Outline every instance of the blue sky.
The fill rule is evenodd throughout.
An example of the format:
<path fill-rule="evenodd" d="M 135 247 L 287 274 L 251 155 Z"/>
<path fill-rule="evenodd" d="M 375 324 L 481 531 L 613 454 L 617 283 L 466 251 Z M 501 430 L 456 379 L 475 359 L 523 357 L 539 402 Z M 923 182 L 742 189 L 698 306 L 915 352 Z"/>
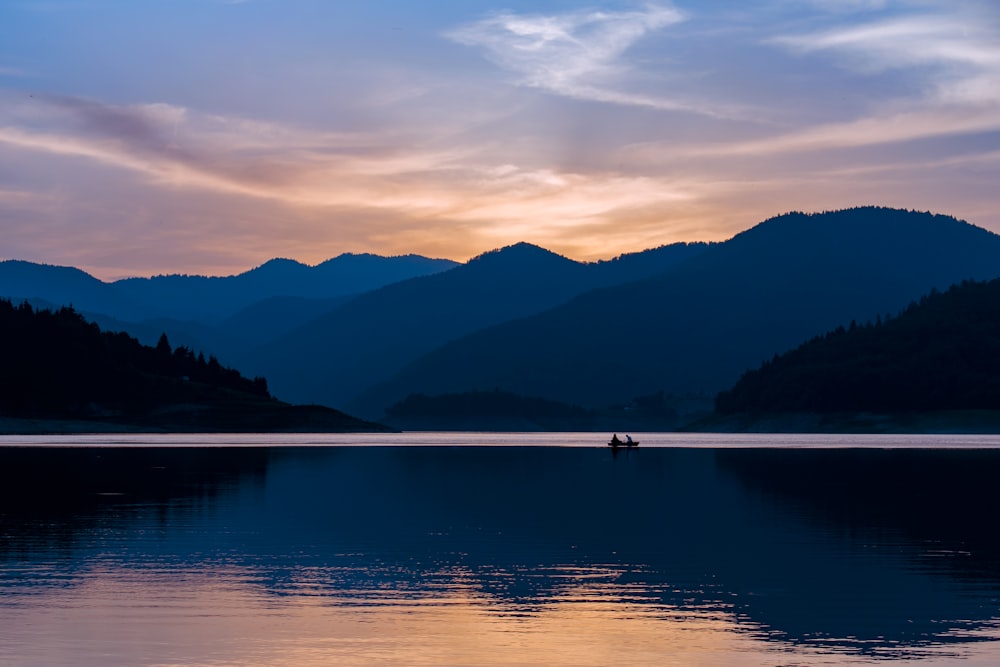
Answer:
<path fill-rule="evenodd" d="M 281 0 L 5 0 L 0 12 L 0 257 L 77 265 L 105 278 L 172 272 L 228 274 L 280 255 L 314 263 L 343 252 L 417 253 L 461 259 L 523 239 L 579 259 L 594 259 L 680 240 L 721 240 L 775 213 L 877 204 L 947 213 L 1000 232 L 1000 5 L 989 1 L 775 0 L 768 2 L 437 2 Z"/>

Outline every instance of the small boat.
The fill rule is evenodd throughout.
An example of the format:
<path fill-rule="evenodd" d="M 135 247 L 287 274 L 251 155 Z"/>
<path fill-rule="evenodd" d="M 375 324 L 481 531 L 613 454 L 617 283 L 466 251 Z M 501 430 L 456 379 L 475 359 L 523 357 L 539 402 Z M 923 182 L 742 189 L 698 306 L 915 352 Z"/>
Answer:
<path fill-rule="evenodd" d="M 635 448 L 639 446 L 639 441 L 623 441 L 614 439 L 608 442 L 608 446 L 616 449 L 619 448 Z"/>

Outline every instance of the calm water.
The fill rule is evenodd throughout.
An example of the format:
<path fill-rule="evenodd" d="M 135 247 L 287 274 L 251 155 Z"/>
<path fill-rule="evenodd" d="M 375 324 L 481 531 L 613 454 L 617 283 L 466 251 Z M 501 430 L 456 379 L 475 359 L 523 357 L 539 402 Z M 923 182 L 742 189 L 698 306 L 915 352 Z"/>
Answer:
<path fill-rule="evenodd" d="M 575 665 L 707 665 L 1000 664 L 1000 437 L 641 436 L 644 448 L 615 455 L 591 434 L 497 435 L 426 434 L 407 436 L 310 436 L 0 437 L 0 502 L 0 665 Z"/>

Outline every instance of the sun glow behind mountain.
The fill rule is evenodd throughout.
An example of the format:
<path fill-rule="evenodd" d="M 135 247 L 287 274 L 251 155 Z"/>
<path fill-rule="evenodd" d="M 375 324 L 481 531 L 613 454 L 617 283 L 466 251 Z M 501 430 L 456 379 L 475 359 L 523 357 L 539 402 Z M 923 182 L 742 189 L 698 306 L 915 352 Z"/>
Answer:
<path fill-rule="evenodd" d="M 835 209 L 870 203 L 945 212 L 1000 231 L 995 192 L 1000 155 L 1000 10 L 991 2 L 869 2 L 743 3 L 504 3 L 352 3 L 195 0 L 151 6 L 124 2 L 54 4 L 22 1 L 0 7 L 0 217 L 4 222 L 3 257 L 79 266 L 103 278 L 171 272 L 231 274 L 280 255 L 315 263 L 345 251 L 421 254 L 463 260 L 490 248 L 526 240 L 578 259 L 593 259 L 676 241 L 719 240 L 780 211 Z"/>

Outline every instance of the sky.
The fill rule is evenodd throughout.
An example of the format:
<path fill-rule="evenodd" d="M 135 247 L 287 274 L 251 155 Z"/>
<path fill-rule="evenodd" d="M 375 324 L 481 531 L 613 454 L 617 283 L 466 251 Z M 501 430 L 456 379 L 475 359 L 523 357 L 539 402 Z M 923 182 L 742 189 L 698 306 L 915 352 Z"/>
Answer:
<path fill-rule="evenodd" d="M 674 242 L 723 240 L 769 217 L 793 210 L 812 212 L 873 204 L 946 213 L 1000 233 L 1000 4 L 994 0 L 678 0 L 674 2 L 447 0 L 420 3 L 398 0 L 4 0 L 0 5 L 0 258 L 78 266 L 103 279 L 167 273 L 230 275 L 282 256 L 313 264 L 345 252 L 412 253 L 460 260 L 524 240 L 576 259 L 593 260 Z"/>

